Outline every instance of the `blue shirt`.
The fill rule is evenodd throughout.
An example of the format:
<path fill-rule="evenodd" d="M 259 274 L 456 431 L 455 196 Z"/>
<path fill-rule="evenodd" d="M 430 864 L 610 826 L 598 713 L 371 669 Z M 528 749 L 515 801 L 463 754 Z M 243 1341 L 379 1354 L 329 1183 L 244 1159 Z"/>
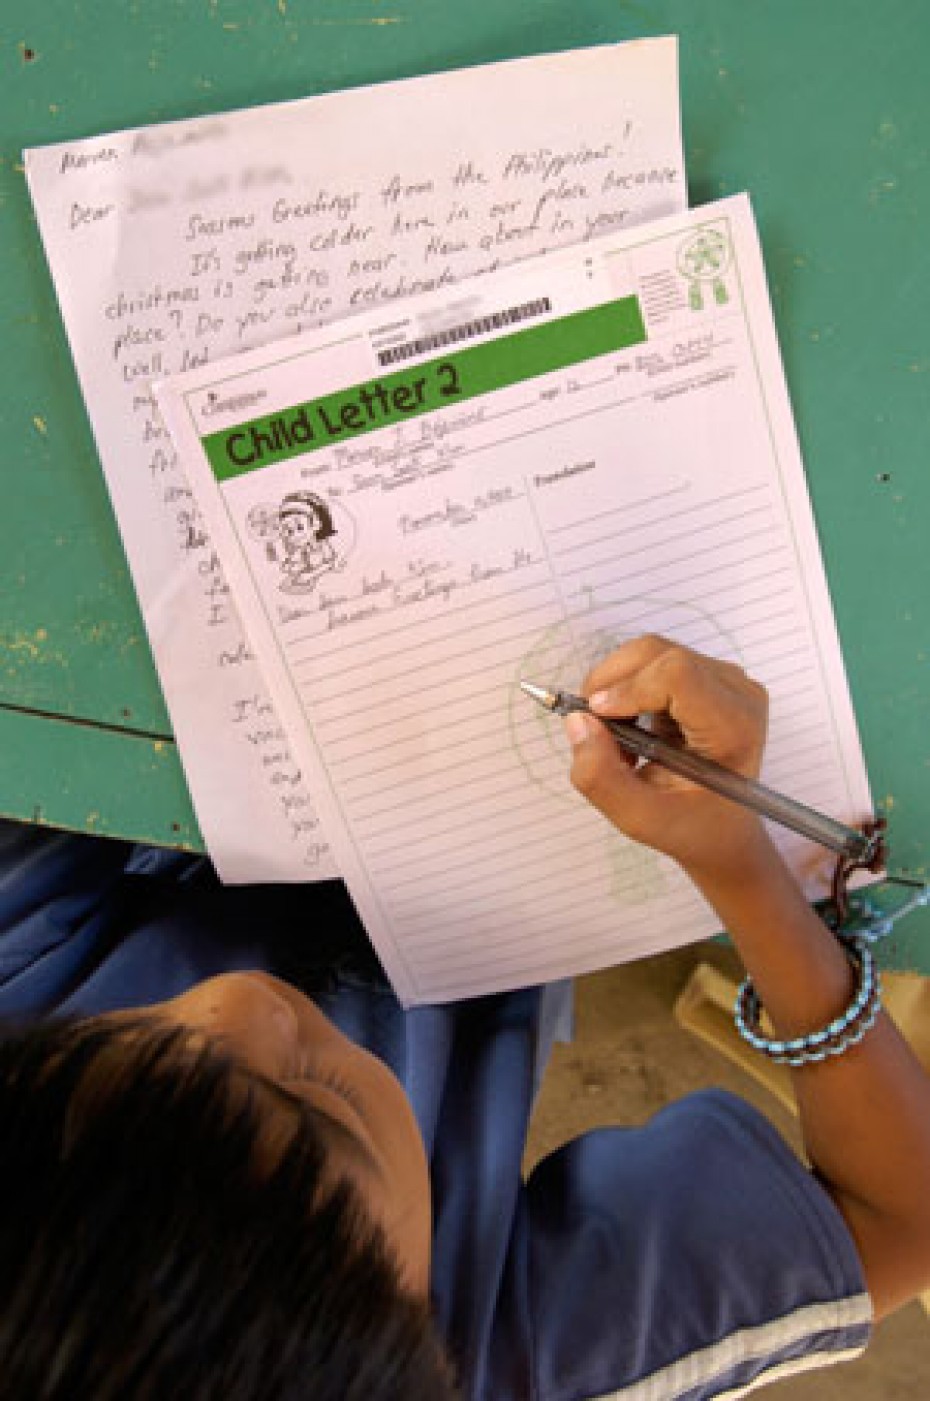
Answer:
<path fill-rule="evenodd" d="M 762 1117 L 733 1096 L 714 1091 L 688 1096 L 639 1128 L 594 1130 L 548 1157 L 523 1183 L 521 1161 L 533 1098 L 565 1000 L 563 988 L 533 989 L 445 1006 L 403 1010 L 384 982 L 342 886 L 223 888 L 204 859 L 0 823 L 0 1016 L 93 1013 L 161 1001 L 216 973 L 259 967 L 304 987 L 342 1030 L 390 1064 L 411 1100 L 429 1156 L 434 1197 L 433 1292 L 436 1317 L 462 1373 L 466 1396 L 497 1401 L 570 1401 L 611 1395 L 634 1401 L 737 1396 L 755 1384 L 860 1352 L 868 1338 L 871 1310 L 854 1244 L 832 1201 Z"/>

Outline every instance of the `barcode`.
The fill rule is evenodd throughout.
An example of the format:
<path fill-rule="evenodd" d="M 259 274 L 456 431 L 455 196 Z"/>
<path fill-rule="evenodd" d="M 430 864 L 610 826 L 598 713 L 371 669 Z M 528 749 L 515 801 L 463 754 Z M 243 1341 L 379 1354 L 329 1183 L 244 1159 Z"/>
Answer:
<path fill-rule="evenodd" d="M 378 355 L 379 364 L 384 366 L 486 333 L 552 311 L 551 301 L 547 296 L 516 306 L 441 332 L 381 351 Z"/>

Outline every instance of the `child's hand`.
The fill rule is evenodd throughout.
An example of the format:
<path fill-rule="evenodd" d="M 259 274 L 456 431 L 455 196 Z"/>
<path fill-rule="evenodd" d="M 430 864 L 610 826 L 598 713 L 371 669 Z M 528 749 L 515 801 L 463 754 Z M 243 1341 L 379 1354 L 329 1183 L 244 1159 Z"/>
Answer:
<path fill-rule="evenodd" d="M 660 637 L 646 636 L 624 645 L 589 673 L 582 688 L 593 710 L 607 717 L 631 719 L 648 714 L 659 733 L 681 736 L 689 748 L 751 778 L 758 775 L 766 733 L 767 697 L 765 690 L 734 664 L 709 659 Z M 769 846 L 757 816 L 651 763 L 640 765 L 620 748 L 606 729 L 588 716 L 576 712 L 565 719 L 566 730 L 573 745 L 572 784 L 624 833 L 673 857 L 692 875 L 706 879 L 732 872 L 738 865 Z"/>

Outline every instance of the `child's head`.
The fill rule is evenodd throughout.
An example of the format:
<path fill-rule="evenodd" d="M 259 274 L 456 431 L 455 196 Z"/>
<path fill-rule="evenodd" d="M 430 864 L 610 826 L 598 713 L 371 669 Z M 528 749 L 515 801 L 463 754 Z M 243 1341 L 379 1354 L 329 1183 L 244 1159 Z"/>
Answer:
<path fill-rule="evenodd" d="M 284 497 L 278 512 L 280 528 L 286 544 L 292 546 L 304 543 L 309 539 L 323 541 L 336 533 L 330 509 L 322 498 L 312 492 L 295 492 Z"/>
<path fill-rule="evenodd" d="M 423 1147 L 403 1091 L 386 1068 L 344 1038 L 297 991 L 260 975 L 235 975 L 206 982 L 182 997 L 145 1011 L 73 1022 L 46 1023 L 7 1035 L 0 1044 L 0 1112 L 5 1126 L 0 1178 L 7 1208 L 0 1238 L 0 1366 L 6 1395 L 58 1398 L 276 1398 L 451 1398 L 454 1389 L 427 1308 L 430 1208 Z"/>

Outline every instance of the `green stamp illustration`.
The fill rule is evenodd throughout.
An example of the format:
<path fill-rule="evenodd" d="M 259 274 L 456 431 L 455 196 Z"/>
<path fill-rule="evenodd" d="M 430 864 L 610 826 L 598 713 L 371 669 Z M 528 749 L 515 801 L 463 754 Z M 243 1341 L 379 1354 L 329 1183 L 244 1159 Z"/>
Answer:
<path fill-rule="evenodd" d="M 694 312 L 704 308 L 704 294 L 702 284 L 709 285 L 716 305 L 725 305 L 730 298 L 724 279 L 732 260 L 731 244 L 726 234 L 714 226 L 706 226 L 696 231 L 679 246 L 677 260 L 679 270 L 688 282 L 689 305 Z"/>

